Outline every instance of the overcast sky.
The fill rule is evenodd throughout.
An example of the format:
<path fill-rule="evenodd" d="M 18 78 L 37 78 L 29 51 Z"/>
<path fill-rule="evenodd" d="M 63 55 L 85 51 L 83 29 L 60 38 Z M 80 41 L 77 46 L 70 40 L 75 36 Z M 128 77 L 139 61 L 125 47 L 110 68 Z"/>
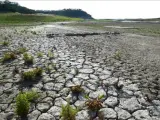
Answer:
<path fill-rule="evenodd" d="M 87 12 L 93 16 L 91 17 L 97 18 L 95 19 L 112 18 L 155 18 L 160 17 L 160 1 L 119 1 L 121 0 L 115 1 L 103 1 L 99 0 L 89 1 L 86 0 L 82 1 L 65 1 L 39 0 L 34 1 L 34 0 L 12 0 L 10 1 L 15 1 L 19 3 L 21 5 L 32 9 L 41 10 L 55 10 L 67 8 L 72 8 L 81 9 Z"/>

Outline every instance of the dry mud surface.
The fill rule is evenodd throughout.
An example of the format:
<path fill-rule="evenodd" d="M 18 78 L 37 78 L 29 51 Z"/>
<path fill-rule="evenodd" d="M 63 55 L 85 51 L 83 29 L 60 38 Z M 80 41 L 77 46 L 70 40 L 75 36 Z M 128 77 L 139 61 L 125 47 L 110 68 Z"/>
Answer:
<path fill-rule="evenodd" d="M 104 95 L 103 101 L 103 108 L 99 110 L 103 113 L 103 120 L 160 120 L 160 80 L 159 73 L 160 45 L 160 38 L 139 35 L 133 34 L 108 32 L 99 30 L 97 31 L 64 26 L 59 24 L 60 25 L 45 25 L 34 27 L 1 27 L 0 30 L 1 40 L 3 41 L 4 36 L 9 36 L 9 46 L 5 47 L 1 45 L 0 48 L 0 58 L 2 58 L 4 54 L 9 51 L 13 51 L 22 46 L 27 48 L 29 53 L 34 56 L 34 64 L 31 66 L 25 66 L 24 64 L 23 55 L 18 55 L 16 60 L 4 64 L 0 63 L 0 120 L 19 120 L 18 116 L 14 114 L 15 102 L 15 98 L 19 92 L 31 89 L 37 90 L 41 95 L 37 102 L 32 103 L 27 120 L 57 120 L 61 119 L 60 114 L 62 104 L 67 104 L 67 100 L 70 99 L 70 104 L 80 109 L 76 116 L 76 120 L 90 120 L 90 116 L 94 116 L 93 120 L 102 120 L 97 115 L 93 115 L 89 113 L 85 105 L 86 99 L 83 95 L 75 96 L 71 93 L 70 86 L 81 85 L 84 89 L 86 94 L 88 94 L 91 99 L 98 97 L 100 95 Z M 44 69 L 42 77 L 37 83 L 27 83 L 21 80 L 21 73 L 26 70 L 35 68 L 40 66 Z M 20 73 L 13 75 L 13 71 L 15 66 L 19 69 Z M 40 58 L 37 57 L 37 52 L 42 52 L 44 57 Z M 51 66 L 51 71 L 49 72 L 45 71 L 45 66 Z M 47 51 L 51 51 L 54 55 L 54 57 L 50 58 Z M 31 31 L 36 31 L 37 34 L 32 34 Z"/>

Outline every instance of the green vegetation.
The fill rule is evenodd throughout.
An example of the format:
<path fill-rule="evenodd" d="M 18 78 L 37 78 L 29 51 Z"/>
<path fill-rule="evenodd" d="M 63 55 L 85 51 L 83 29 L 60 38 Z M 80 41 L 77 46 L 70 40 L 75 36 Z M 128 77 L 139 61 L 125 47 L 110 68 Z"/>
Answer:
<path fill-rule="evenodd" d="M 48 51 L 48 55 L 49 59 L 50 59 L 54 58 L 54 54 L 50 51 Z"/>
<path fill-rule="evenodd" d="M 49 65 L 45 67 L 46 72 L 49 73 L 50 73 L 52 69 L 51 66 L 50 67 Z"/>
<path fill-rule="evenodd" d="M 35 71 L 34 72 L 36 76 L 41 76 L 43 71 L 42 68 L 37 68 L 33 70 Z"/>
<path fill-rule="evenodd" d="M 36 101 L 40 96 L 41 95 L 36 92 L 37 91 L 32 90 L 30 91 L 29 91 L 25 93 L 28 100 L 30 102 Z"/>
<path fill-rule="evenodd" d="M 72 86 L 71 89 L 72 93 L 75 94 L 79 94 L 85 91 L 84 90 L 83 87 L 82 89 L 80 85 L 75 85 L 77 86 Z"/>
<path fill-rule="evenodd" d="M 4 46 L 8 46 L 9 44 L 9 42 L 7 41 L 3 41 L 1 44 Z"/>
<path fill-rule="evenodd" d="M 28 53 L 24 53 L 23 56 L 23 60 L 24 60 L 26 65 L 34 64 L 33 63 L 33 56 L 29 55 Z"/>
<path fill-rule="evenodd" d="M 27 50 L 25 47 L 23 47 L 19 48 L 16 52 L 18 53 L 16 54 L 22 54 L 28 51 Z"/>
<path fill-rule="evenodd" d="M 19 93 L 17 97 L 16 98 L 16 111 L 15 109 L 16 114 L 22 117 L 28 116 L 27 115 L 29 111 L 30 104 L 27 98 L 27 95 L 24 93 Z"/>
<path fill-rule="evenodd" d="M 86 98 L 88 99 L 85 103 L 89 110 L 94 111 L 99 111 L 103 106 L 102 107 L 102 103 L 101 99 L 105 96 L 101 95 L 103 96 L 99 96 L 98 98 L 93 99 L 89 99 L 89 97 Z"/>
<path fill-rule="evenodd" d="M 42 52 L 38 52 L 37 55 L 37 57 L 40 57 L 38 58 L 43 57 L 43 53 Z"/>
<path fill-rule="evenodd" d="M 3 62 L 7 62 L 13 60 L 17 58 L 15 54 L 16 53 L 10 52 L 9 53 L 5 53 L 2 59 L 0 60 Z"/>
<path fill-rule="evenodd" d="M 75 117 L 78 111 L 75 107 L 75 110 L 68 102 L 67 105 L 62 105 L 61 115 L 63 120 L 75 120 Z"/>
<path fill-rule="evenodd" d="M 36 80 L 36 78 L 41 76 L 43 71 L 42 68 L 36 68 L 36 69 L 28 71 L 23 73 L 22 76 L 23 80 L 29 81 Z"/>
<path fill-rule="evenodd" d="M 29 111 L 30 106 L 30 102 L 34 101 L 38 99 L 40 95 L 35 91 L 31 90 L 31 91 L 24 92 L 20 92 L 16 98 L 16 109 L 15 110 L 16 114 L 22 117 L 26 117 Z"/>
<path fill-rule="evenodd" d="M 35 14 L 26 14 L 10 13 L 3 13 L 5 14 L 0 14 L 0 24 L 20 24 L 35 23 L 47 22 L 51 22 L 66 21 L 78 21 L 83 19 L 77 18 L 72 18 L 61 16 L 53 15 Z"/>
<path fill-rule="evenodd" d="M 116 51 L 113 57 L 113 58 L 117 60 L 121 60 L 122 56 L 122 53 L 120 51 Z"/>
<path fill-rule="evenodd" d="M 80 18 L 88 19 L 92 19 L 92 16 L 87 13 L 84 11 L 80 9 L 71 9 L 55 10 L 35 10 L 29 9 L 18 4 L 19 3 L 13 2 L 8 1 L 10 0 L 6 0 L 4 1 L 0 1 L 0 9 L 1 13 L 13 12 L 27 14 L 34 14 L 39 13 L 48 14 L 46 15 L 50 14 L 65 16 L 69 17 Z"/>

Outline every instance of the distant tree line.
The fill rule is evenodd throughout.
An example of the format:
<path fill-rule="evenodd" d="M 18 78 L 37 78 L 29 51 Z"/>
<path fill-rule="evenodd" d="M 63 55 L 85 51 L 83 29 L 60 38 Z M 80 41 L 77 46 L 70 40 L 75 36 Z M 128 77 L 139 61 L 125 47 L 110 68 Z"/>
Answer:
<path fill-rule="evenodd" d="M 49 11 L 43 10 L 39 10 L 35 12 L 47 14 L 52 14 L 64 16 L 71 17 L 78 17 L 86 19 L 93 19 L 91 15 L 90 15 L 86 12 L 80 9 L 65 9 L 61 10 L 55 10 L 57 11 L 53 10 Z"/>
<path fill-rule="evenodd" d="M 91 15 L 90 15 L 86 12 L 80 9 L 71 9 L 55 10 L 50 10 L 52 11 L 46 10 L 35 10 L 29 9 L 25 7 L 19 5 L 19 4 L 15 2 L 11 2 L 8 0 L 4 0 L 6 1 L 0 1 L 0 13 L 16 12 L 26 14 L 33 14 L 38 13 L 49 14 L 62 15 L 60 16 L 74 17 L 88 19 L 93 19 Z"/>
<path fill-rule="evenodd" d="M 20 6 L 19 4 L 15 2 L 11 2 L 7 0 L 3 1 L 0 1 L 0 12 L 2 13 L 13 12 L 17 12 L 21 13 L 30 14 L 35 13 L 35 10 L 32 10 L 25 7 Z"/>

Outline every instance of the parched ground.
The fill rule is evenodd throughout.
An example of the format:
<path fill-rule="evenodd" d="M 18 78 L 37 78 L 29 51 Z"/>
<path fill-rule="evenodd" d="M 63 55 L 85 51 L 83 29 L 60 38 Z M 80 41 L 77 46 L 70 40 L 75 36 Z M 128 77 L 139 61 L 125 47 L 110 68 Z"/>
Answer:
<path fill-rule="evenodd" d="M 89 120 L 92 115 L 94 120 L 159 120 L 160 118 L 160 78 L 159 74 L 160 44 L 160 37 L 151 37 L 128 33 L 109 32 L 102 30 L 94 30 L 75 27 L 68 27 L 61 24 L 54 24 L 52 25 L 31 26 L 13 27 L 1 27 L 0 29 L 1 41 L 3 41 L 5 36 L 7 36 L 10 43 L 8 47 L 0 46 L 0 59 L 7 52 L 16 50 L 20 47 L 25 47 L 29 50 L 27 52 L 34 56 L 34 64 L 31 66 L 24 65 L 23 55 L 18 55 L 17 59 L 8 63 L 0 64 L 0 119 L 5 120 L 14 120 L 19 119 L 17 115 L 15 115 L 15 98 L 20 91 L 25 91 L 31 89 L 37 90 L 41 96 L 37 101 L 31 104 L 31 105 L 27 120 L 57 120 L 61 119 L 60 114 L 62 104 L 67 104 L 67 100 L 69 99 L 72 106 L 80 109 L 76 116 L 76 120 Z M 103 118 L 98 118 L 98 115 L 94 115 L 89 113 L 85 103 L 87 100 L 83 95 L 88 94 L 91 99 L 96 98 L 101 95 L 105 95 L 102 99 L 103 107 L 100 111 L 102 113 Z M 41 66 L 44 69 L 42 78 L 35 83 L 31 82 L 22 81 L 21 72 Z M 84 90 L 84 94 L 74 96 L 69 88 L 76 85 L 81 85 Z M 19 70 L 19 74 L 13 74 L 16 65 Z M 43 53 L 43 58 L 38 58 L 37 53 L 39 52 Z M 46 71 L 46 66 L 50 66 L 51 70 L 50 72 Z M 54 54 L 52 58 L 48 55 L 48 51 Z M 30 31 L 36 31 L 36 35 L 35 33 Z"/>

